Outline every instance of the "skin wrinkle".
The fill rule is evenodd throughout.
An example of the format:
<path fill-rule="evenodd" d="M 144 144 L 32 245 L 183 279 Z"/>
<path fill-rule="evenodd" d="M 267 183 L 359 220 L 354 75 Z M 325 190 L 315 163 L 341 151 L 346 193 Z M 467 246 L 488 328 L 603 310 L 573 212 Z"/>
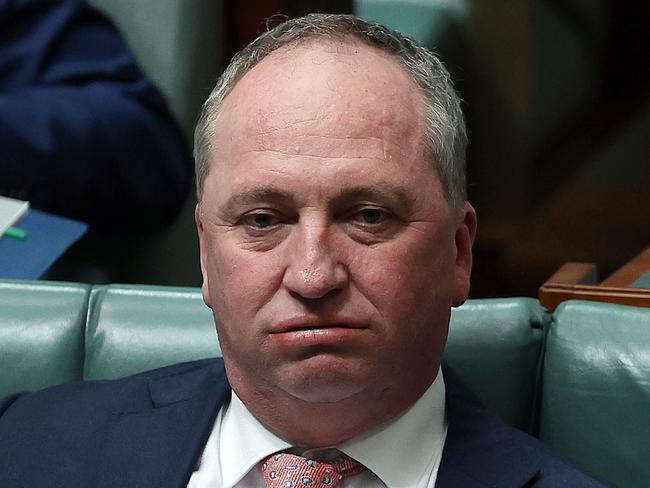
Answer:
<path fill-rule="evenodd" d="M 339 156 L 324 156 L 312 154 L 300 153 L 296 154 L 279 150 L 264 149 L 262 150 L 254 150 L 249 152 L 254 153 L 270 153 L 279 154 L 285 156 L 299 158 L 305 157 L 319 159 L 339 159 Z M 371 159 L 373 158 L 361 156 L 357 156 L 355 157 L 349 157 L 346 159 Z"/>
<path fill-rule="evenodd" d="M 280 170 L 270 170 L 272 169 L 268 170 L 268 173 L 273 174 L 279 176 L 286 176 L 286 173 Z"/>
<path fill-rule="evenodd" d="M 349 135 L 345 136 L 330 136 L 326 138 L 321 136 L 300 133 L 300 137 L 309 138 L 320 139 L 324 141 L 358 141 L 359 143 L 370 142 L 377 142 L 381 144 L 381 151 L 377 154 L 381 154 L 381 159 L 387 159 L 391 157 L 389 147 L 392 146 L 401 151 L 411 151 L 412 148 L 405 149 L 403 146 L 394 142 L 389 142 L 380 136 L 357 137 Z M 286 149 L 275 149 L 268 146 L 264 139 L 260 138 L 263 145 L 261 149 L 250 150 L 250 152 L 259 153 L 266 151 L 289 156 L 295 155 L 298 156 L 305 156 L 325 158 L 331 158 L 339 156 L 323 156 L 315 154 L 299 153 L 294 153 Z M 354 156 L 346 155 L 347 159 L 355 158 L 360 159 L 364 159 L 368 157 L 372 157 L 372 155 L 360 156 Z M 358 150 L 362 150 L 363 147 L 361 143 Z"/>
<path fill-rule="evenodd" d="M 318 122 L 319 124 L 323 120 L 319 118 L 309 118 L 295 121 L 287 121 L 283 124 L 266 128 L 268 124 L 263 125 L 259 122 L 256 130 L 258 136 L 275 135 L 277 132 L 290 129 L 307 124 Z M 376 140 L 381 139 L 381 137 L 364 135 L 363 137 L 358 137 L 348 134 L 343 135 L 339 137 L 330 134 L 327 138 L 336 139 L 349 139 L 347 138 L 366 140 Z M 345 119 L 355 119 L 362 120 L 361 118 L 348 116 Z M 312 137 L 322 137 L 322 135 L 317 134 L 313 134 Z M 388 121 L 379 124 L 382 125 L 389 125 Z M 378 121 L 383 121 L 383 117 L 378 117 Z M 302 135 L 310 136 L 311 135 L 302 133 Z M 275 115 L 278 116 L 282 114 L 280 113 Z M 336 117 L 340 119 L 342 117 Z"/>
<path fill-rule="evenodd" d="M 305 137 L 309 137 L 340 141 L 341 140 L 375 141 L 382 141 L 382 138 L 377 136 L 368 136 L 362 137 L 349 135 L 341 136 L 335 136 L 331 135 L 325 138 L 321 135 L 315 134 L 309 134 L 301 133 L 301 136 Z M 279 128 L 274 130 L 265 132 L 263 135 L 270 135 L 279 132 L 285 128 Z"/>
<path fill-rule="evenodd" d="M 277 127 L 273 127 L 268 129 L 263 129 L 259 128 L 257 132 L 259 136 L 271 135 L 275 135 L 279 131 L 280 131 L 315 122 L 319 121 L 315 118 L 308 118 L 310 119 L 299 120 L 287 122 L 283 125 Z M 298 109 L 301 107 L 297 107 Z M 260 123 L 260 127 L 262 126 Z M 279 114 L 274 115 L 280 115 Z"/>

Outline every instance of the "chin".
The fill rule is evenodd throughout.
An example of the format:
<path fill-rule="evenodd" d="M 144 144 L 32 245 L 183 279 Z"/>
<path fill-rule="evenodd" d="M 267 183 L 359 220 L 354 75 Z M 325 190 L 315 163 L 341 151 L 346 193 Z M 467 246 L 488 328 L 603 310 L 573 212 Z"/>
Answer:
<path fill-rule="evenodd" d="M 339 364 L 324 364 L 320 361 L 309 362 L 305 364 L 295 364 L 291 371 L 286 371 L 278 382 L 279 386 L 292 396 L 309 403 L 335 403 L 344 401 L 356 396 L 366 389 L 370 380 L 368 376 L 359 371 L 353 371 Z M 284 377 L 290 381 L 283 381 Z"/>

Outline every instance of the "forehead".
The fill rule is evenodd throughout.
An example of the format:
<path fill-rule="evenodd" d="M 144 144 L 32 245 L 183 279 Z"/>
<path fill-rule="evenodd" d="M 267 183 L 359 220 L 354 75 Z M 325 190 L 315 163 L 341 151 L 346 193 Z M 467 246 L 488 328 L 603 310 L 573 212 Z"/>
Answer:
<path fill-rule="evenodd" d="M 356 138 L 365 139 L 364 149 L 371 145 L 369 138 L 407 142 L 413 142 L 413 150 L 421 151 L 424 108 L 420 92 L 415 84 L 396 59 L 376 48 L 355 42 L 315 39 L 282 48 L 265 58 L 239 81 L 224 101 L 216 120 L 215 147 L 222 157 L 226 156 L 222 150 L 231 148 L 233 143 L 253 141 L 263 145 L 279 138 L 308 140 L 326 133 L 331 142 L 339 138 L 347 140 Z"/>

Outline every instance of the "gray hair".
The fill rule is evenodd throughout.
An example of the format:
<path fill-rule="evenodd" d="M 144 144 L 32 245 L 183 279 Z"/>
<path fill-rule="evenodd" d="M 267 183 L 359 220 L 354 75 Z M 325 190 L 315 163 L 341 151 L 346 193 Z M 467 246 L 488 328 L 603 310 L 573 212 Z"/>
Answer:
<path fill-rule="evenodd" d="M 452 85 L 449 73 L 437 56 L 411 39 L 382 25 L 365 21 L 352 15 L 330 14 L 310 14 L 303 17 L 288 20 L 265 32 L 234 56 L 204 104 L 195 129 L 194 150 L 196 169 L 197 197 L 201 201 L 204 180 L 208 174 L 210 166 L 209 155 L 215 130 L 217 115 L 224 100 L 241 78 L 269 54 L 283 47 L 318 38 L 339 40 L 343 42 L 357 41 L 377 48 L 393 56 L 411 77 L 423 94 L 426 116 L 425 139 L 426 149 L 442 183 L 448 201 L 458 209 L 466 202 L 465 156 L 467 140 L 464 118 L 460 106 L 460 100 Z"/>

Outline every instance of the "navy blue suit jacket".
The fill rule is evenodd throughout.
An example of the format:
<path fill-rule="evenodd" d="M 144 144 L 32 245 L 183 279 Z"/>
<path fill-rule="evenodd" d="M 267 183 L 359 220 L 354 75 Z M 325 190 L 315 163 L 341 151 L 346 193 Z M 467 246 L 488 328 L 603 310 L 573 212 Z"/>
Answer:
<path fill-rule="evenodd" d="M 116 225 L 138 229 L 155 229 L 171 221 L 177 214 L 191 189 L 193 166 L 189 151 L 160 94 L 141 72 L 118 32 L 104 16 L 87 6 L 83 0 L 0 0 L 0 195 L 30 200 L 33 207 L 88 222 L 92 231 L 114 229 Z"/>
<path fill-rule="evenodd" d="M 219 409 L 230 394 L 222 360 L 212 359 L 176 365 L 114 381 L 69 384 L 34 393 L 5 399 L 0 406 L 0 486 L 16 488 L 130 487 L 184 488 L 202 452 Z M 449 371 L 445 370 L 449 427 L 436 487 L 596 487 L 601 485 L 554 457 L 536 440 L 503 424 L 488 413 Z"/>

